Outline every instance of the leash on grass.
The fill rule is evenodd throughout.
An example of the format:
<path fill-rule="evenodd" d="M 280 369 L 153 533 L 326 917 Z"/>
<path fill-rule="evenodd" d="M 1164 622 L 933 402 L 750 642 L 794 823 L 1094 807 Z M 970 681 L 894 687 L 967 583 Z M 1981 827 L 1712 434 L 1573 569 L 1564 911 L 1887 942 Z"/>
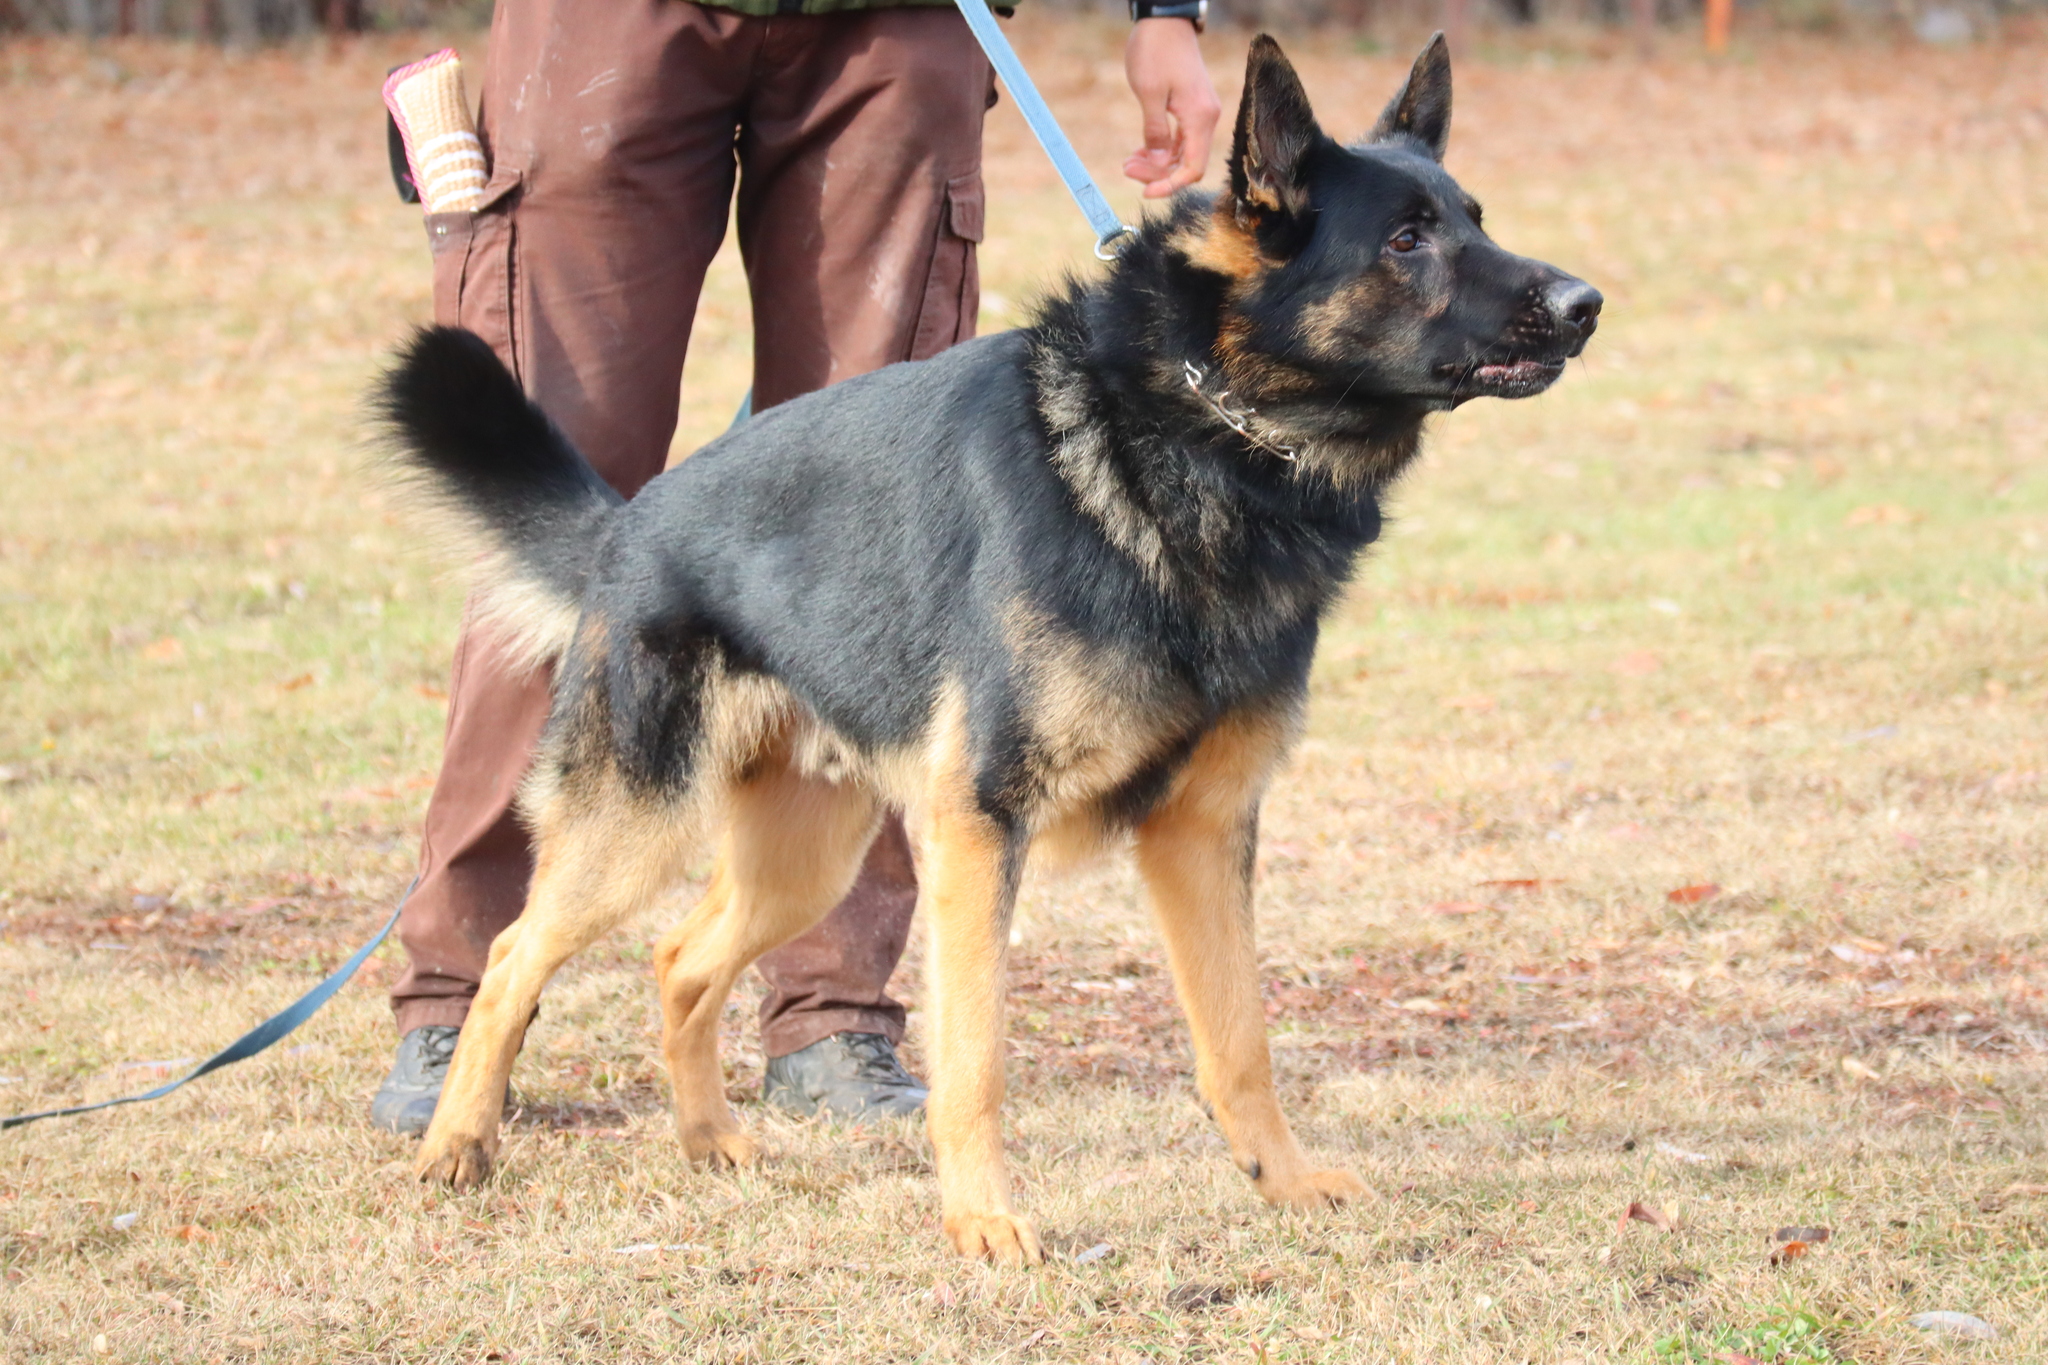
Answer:
<path fill-rule="evenodd" d="M 395 927 L 405 904 L 419 883 L 416 876 L 381 929 L 330 975 L 288 1007 L 263 1022 L 183 1076 L 147 1091 L 87 1104 L 0 1118 L 0 1130 L 11 1129 L 44 1119 L 78 1115 L 117 1106 L 160 1099 L 204 1075 L 263 1052 L 304 1024 L 340 990 Z"/>
<path fill-rule="evenodd" d="M 1082 161 L 998 25 L 986 0 L 956 0 L 956 5 L 1068 191 L 1096 235 L 1095 256 L 1103 261 L 1113 260 L 1120 244 L 1135 236 L 1135 228 L 1120 219 Z M 382 928 L 337 969 L 303 996 L 179 1078 L 147 1091 L 88 1104 L 0 1118 L 0 1132 L 44 1119 L 79 1115 L 117 1106 L 158 1100 L 206 1074 L 264 1052 L 305 1023 L 340 990 L 395 927 L 405 904 L 419 883 L 416 876 Z M 393 174 L 405 202 L 419 202 L 424 168 L 408 164 L 414 152 L 397 116 L 406 106 L 395 92 L 409 77 L 449 62 L 451 50 L 392 72 L 384 91 L 391 110 L 391 157 Z M 457 179 L 448 207 L 464 206 L 477 188 L 467 182 L 478 177 L 464 158 L 454 171 L 443 171 L 443 177 Z M 461 95 L 458 66 L 449 81 L 432 89 L 431 98 L 440 105 L 451 104 L 467 120 L 466 100 Z M 751 390 L 734 420 L 735 427 L 751 415 Z M 445 118 L 454 116 L 444 109 L 429 109 Z M 441 140 L 459 136 L 459 132 L 442 135 Z"/>

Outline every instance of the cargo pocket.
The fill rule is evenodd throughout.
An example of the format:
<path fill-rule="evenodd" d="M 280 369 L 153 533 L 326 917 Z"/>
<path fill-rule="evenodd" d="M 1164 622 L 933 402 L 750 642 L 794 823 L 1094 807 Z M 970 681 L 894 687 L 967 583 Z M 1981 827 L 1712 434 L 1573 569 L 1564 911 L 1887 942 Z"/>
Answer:
<path fill-rule="evenodd" d="M 925 359 L 975 334 L 979 302 L 977 244 L 983 239 L 984 189 L 979 171 L 947 181 L 931 266 L 909 358 Z"/>
<path fill-rule="evenodd" d="M 476 211 L 427 214 L 425 222 L 432 254 L 434 320 L 439 325 L 462 326 L 479 334 L 505 357 L 515 355 L 511 301 L 514 282 L 512 211 L 523 176 L 517 168 L 497 167 L 485 187 L 483 205 Z"/>

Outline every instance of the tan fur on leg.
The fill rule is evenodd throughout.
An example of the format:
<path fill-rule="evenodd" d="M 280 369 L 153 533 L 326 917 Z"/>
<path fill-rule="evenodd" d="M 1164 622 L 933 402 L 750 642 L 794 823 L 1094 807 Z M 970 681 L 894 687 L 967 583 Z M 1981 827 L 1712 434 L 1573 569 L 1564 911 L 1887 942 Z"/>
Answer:
<path fill-rule="evenodd" d="M 717 1051 L 719 1017 L 734 981 L 757 957 L 815 925 L 851 888 L 878 822 L 879 808 L 867 792 L 779 767 L 734 787 L 726 803 L 729 822 L 710 889 L 691 914 L 662 937 L 655 950 L 655 969 L 664 1017 L 663 1047 L 671 1073 L 679 1135 L 691 1160 L 737 1167 L 751 1162 L 755 1150 L 728 1107 Z"/>
<path fill-rule="evenodd" d="M 678 878 L 687 831 L 677 811 L 618 793 L 573 816 L 565 816 L 560 798 L 540 801 L 536 821 L 537 864 L 532 887 L 523 914 L 493 942 L 488 966 L 461 1033 L 449 1073 L 414 1170 L 420 1179 L 467 1188 L 487 1178 L 497 1157 L 500 1113 L 511 1068 L 544 986 L 560 965 L 603 933 L 649 905 Z"/>
<path fill-rule="evenodd" d="M 1315 1208 L 1364 1194 L 1367 1188 L 1349 1171 L 1314 1169 L 1300 1149 L 1280 1109 L 1274 1090 L 1257 974 L 1252 907 L 1257 805 L 1267 775 L 1284 745 L 1287 727 L 1279 721 L 1260 718 L 1225 723 L 1203 740 L 1169 798 L 1139 830 L 1137 851 L 1195 1045 L 1198 1089 L 1214 1110 L 1236 1162 L 1270 1203 Z"/>
<path fill-rule="evenodd" d="M 941 781 L 920 822 L 920 907 L 930 926 L 932 949 L 927 963 L 929 1007 L 933 1017 L 933 1087 L 926 1109 L 942 1195 L 942 1224 L 961 1254 L 1012 1265 L 1040 1263 L 1044 1257 L 1032 1224 L 1013 1210 L 1002 1144 L 1000 1111 L 1005 1089 L 1002 1014 L 1008 921 L 1015 894 L 1015 868 L 1022 851 L 975 804 L 965 781 Z"/>

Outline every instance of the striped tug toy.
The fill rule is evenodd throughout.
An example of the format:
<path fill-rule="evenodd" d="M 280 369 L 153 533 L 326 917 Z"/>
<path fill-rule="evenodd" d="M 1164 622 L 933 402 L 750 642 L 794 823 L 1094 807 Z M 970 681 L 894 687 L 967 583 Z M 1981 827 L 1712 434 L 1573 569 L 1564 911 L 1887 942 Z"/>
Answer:
<path fill-rule="evenodd" d="M 460 57 L 451 47 L 392 72 L 383 85 L 383 99 L 401 135 L 412 180 L 426 213 L 475 212 L 482 205 L 482 191 L 488 177 L 486 162 L 464 92 Z"/>

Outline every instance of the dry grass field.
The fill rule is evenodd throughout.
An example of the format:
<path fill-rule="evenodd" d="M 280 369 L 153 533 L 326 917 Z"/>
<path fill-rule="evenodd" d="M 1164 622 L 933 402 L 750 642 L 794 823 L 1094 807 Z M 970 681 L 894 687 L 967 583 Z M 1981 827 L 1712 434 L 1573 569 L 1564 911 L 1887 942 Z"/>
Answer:
<path fill-rule="evenodd" d="M 1582 34 L 1538 34 L 1462 63 L 1451 161 L 1503 242 L 1592 278 L 1610 299 L 1602 335 L 1553 395 L 1448 416 L 1320 654 L 1308 741 L 1272 799 L 1262 854 L 1266 989 L 1283 1086 L 1309 1146 L 1358 1167 L 1377 1197 L 1321 1218 L 1259 1207 L 1192 1098 L 1186 1040 L 1131 876 L 1118 865 L 1030 888 L 1013 965 L 1011 1146 L 1022 1196 L 1058 1254 L 1041 1271 L 996 1272 L 944 1253 L 923 1134 L 790 1124 L 743 1104 L 771 1159 L 737 1178 L 687 1170 L 668 1132 L 644 931 L 604 943 L 558 980 L 514 1079 L 523 1101 L 495 1184 L 458 1198 L 411 1183 L 408 1146 L 364 1121 L 389 1051 L 388 951 L 288 1046 L 151 1105 L 0 1134 L 0 1357 L 8 1361 L 1599 1362 L 2018 1362 L 2048 1359 L 2048 726 L 2048 92 L 2044 36 L 2009 30 L 2000 44 L 1953 50 L 1758 38 L 1716 63 L 1679 38 L 1648 62 Z M 429 309 L 424 240 L 386 183 L 377 81 L 433 41 L 423 35 L 237 56 L 183 45 L 0 45 L 0 1111 L 138 1089 L 292 998 L 378 924 L 405 881 L 437 748 L 457 590 L 362 476 L 355 401 L 385 351 Z M 1088 241 L 1007 101 L 992 119 L 986 328 L 1008 325 Z M 1131 133 L 1111 28 L 1024 13 L 1017 40 L 1094 166 L 1113 173 Z M 745 386 L 745 298 L 724 259 L 701 317 L 678 453 L 720 428 Z M 1408 55 L 1329 35 L 1292 44 L 1327 125 L 1363 130 Z M 737 1098 L 759 1087 L 750 1018 L 735 1006 L 728 1054 Z M 1927 1309 L 1976 1314 L 1996 1340 L 1924 1333 L 1908 1322 Z M 1233 101 L 1241 33 L 1207 42 Z M 1779 1227 L 1828 1227 L 1803 1255 L 1772 1250 Z"/>

